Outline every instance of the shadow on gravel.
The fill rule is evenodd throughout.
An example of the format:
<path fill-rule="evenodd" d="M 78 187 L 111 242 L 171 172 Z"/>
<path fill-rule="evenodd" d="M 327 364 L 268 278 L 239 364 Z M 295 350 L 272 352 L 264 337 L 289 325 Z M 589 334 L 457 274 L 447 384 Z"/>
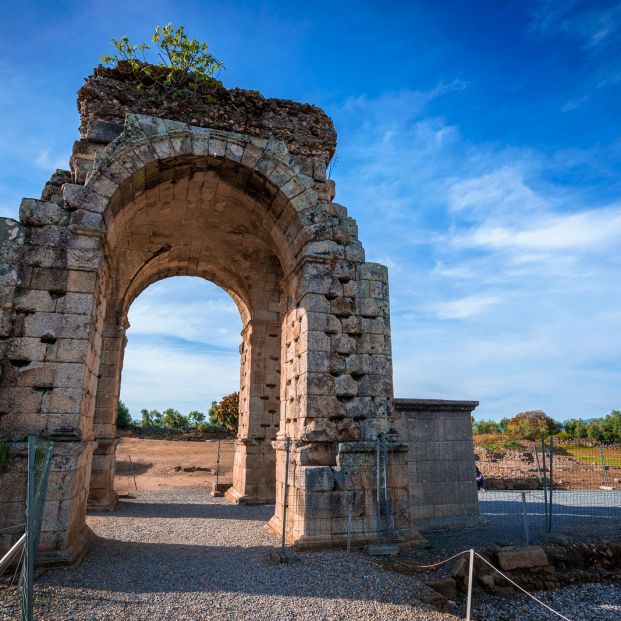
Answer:
<path fill-rule="evenodd" d="M 269 520 L 274 513 L 274 505 L 252 505 L 210 504 L 174 503 L 156 502 L 152 503 L 144 502 L 133 502 L 125 500 L 120 500 L 116 508 L 111 512 L 89 512 L 89 514 L 105 517 L 115 518 L 121 516 L 141 518 L 202 518 L 265 521 Z"/>
<path fill-rule="evenodd" d="M 152 468 L 154 464 L 146 462 L 122 460 L 115 460 L 115 474 L 118 475 L 125 476 L 140 475 L 145 473 Z"/>
<path fill-rule="evenodd" d="M 386 582 L 384 594 L 377 586 L 376 568 L 371 567 L 371 562 L 357 552 L 347 557 L 345 552 L 297 553 L 289 564 L 273 565 L 268 558 L 275 546 L 216 546 L 130 542 L 108 539 L 96 538 L 81 566 L 59 570 L 49 570 L 40 582 L 48 586 L 70 586 L 72 593 L 79 594 L 80 590 L 114 593 L 149 594 L 218 593 L 324 598 L 395 602 L 395 591 Z M 404 599 L 411 598 L 411 593 L 402 593 Z"/>

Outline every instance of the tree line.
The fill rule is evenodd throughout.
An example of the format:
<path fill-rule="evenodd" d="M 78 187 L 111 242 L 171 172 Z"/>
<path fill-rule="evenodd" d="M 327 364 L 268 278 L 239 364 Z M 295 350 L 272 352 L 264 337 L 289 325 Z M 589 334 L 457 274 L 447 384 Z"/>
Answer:
<path fill-rule="evenodd" d="M 561 439 L 589 439 L 604 443 L 621 443 L 621 410 L 612 410 L 610 414 L 600 418 L 585 419 L 572 419 L 562 422 L 553 419 L 540 410 L 532 411 L 522 412 L 511 418 L 503 418 L 498 422 L 491 420 L 477 420 L 472 416 L 472 429 L 474 435 L 487 434 L 501 434 L 517 439 L 534 440 L 543 436 L 553 435 Z"/>
<path fill-rule="evenodd" d="M 193 430 L 201 432 L 208 431 L 214 427 L 227 429 L 233 433 L 237 432 L 239 413 L 239 393 L 235 392 L 222 398 L 220 402 L 213 401 L 206 416 L 202 411 L 194 410 L 185 415 L 173 408 L 168 408 L 162 411 L 141 409 L 139 421 L 134 420 L 129 410 L 123 401 L 119 401 L 116 422 L 117 428 L 148 427 L 188 430 Z"/>

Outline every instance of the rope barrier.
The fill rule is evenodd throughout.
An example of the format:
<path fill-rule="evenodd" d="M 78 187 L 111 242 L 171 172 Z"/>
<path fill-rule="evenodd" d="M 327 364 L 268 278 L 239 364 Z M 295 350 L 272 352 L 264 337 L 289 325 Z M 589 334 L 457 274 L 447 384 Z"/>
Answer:
<path fill-rule="evenodd" d="M 572 621 L 570 619 L 554 609 L 527 591 L 522 587 L 489 562 L 489 561 L 475 551 L 474 554 L 488 565 L 505 579 L 521 591 L 538 603 L 565 621 Z M 470 553 L 470 549 L 459 552 L 444 560 L 428 565 L 412 565 L 398 560 L 388 556 L 385 556 L 391 561 L 401 565 L 410 569 L 427 569 L 440 566 L 462 555 Z"/>
<path fill-rule="evenodd" d="M 550 611 L 566 621 L 571 621 L 570 619 L 563 615 L 546 604 L 527 591 L 499 570 L 483 557 L 479 554 L 475 552 L 474 554 L 482 560 L 504 578 L 516 587 L 521 591 L 530 597 L 538 603 L 546 608 Z"/>
<path fill-rule="evenodd" d="M 442 561 L 433 564 L 427 565 L 412 565 L 398 560 L 393 558 L 386 555 L 391 561 L 395 562 L 411 569 L 425 569 L 434 567 L 442 565 L 464 554 L 469 553 L 469 550 L 464 550 Z"/>

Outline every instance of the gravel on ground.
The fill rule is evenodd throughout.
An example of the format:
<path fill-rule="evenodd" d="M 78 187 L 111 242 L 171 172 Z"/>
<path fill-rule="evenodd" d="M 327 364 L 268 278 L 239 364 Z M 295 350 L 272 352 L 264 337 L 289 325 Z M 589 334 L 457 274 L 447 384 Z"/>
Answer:
<path fill-rule="evenodd" d="M 619 621 L 621 617 L 621 589 L 618 584 L 593 583 L 561 588 L 553 591 L 544 591 L 532 593 L 540 600 L 572 621 Z M 482 621 L 557 621 L 561 618 L 525 595 L 512 594 L 504 596 L 481 595 L 473 601 L 473 620 Z"/>
<path fill-rule="evenodd" d="M 180 488 L 136 493 L 135 498 L 122 500 L 115 512 L 91 514 L 87 522 L 97 536 L 80 566 L 46 570 L 35 583 L 35 607 L 37 620 L 190 621 L 206 619 L 239 621 L 248 620 L 310 621 L 381 620 L 449 621 L 457 619 L 453 615 L 441 613 L 420 602 L 418 598 L 429 592 L 416 577 L 387 572 L 362 552 L 329 551 L 296 553 L 292 563 L 276 565 L 270 563 L 269 556 L 278 542 L 265 527 L 273 511 L 271 506 L 233 506 L 218 498 L 212 498 L 204 488 Z M 16 589 L 0 587 L 0 620 L 19 618 Z"/>

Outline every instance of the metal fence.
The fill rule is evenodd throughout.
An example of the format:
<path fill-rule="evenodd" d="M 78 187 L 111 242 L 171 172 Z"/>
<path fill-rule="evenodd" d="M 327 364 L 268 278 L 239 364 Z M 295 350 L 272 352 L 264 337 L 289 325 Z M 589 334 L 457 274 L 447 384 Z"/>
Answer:
<path fill-rule="evenodd" d="M 2 442 L 0 446 L 0 481 L 14 489 L 21 486 L 25 493 L 21 511 L 5 511 L 5 519 L 13 520 L 12 525 L 3 523 L 1 528 L 3 547 L 0 551 L 0 577 L 8 570 L 9 574 L 4 581 L 4 588 L 10 588 L 17 584 L 22 620 L 32 621 L 34 596 L 33 587 L 35 564 L 45 505 L 45 501 L 53 451 L 53 444 L 30 437 L 27 444 Z"/>
<path fill-rule="evenodd" d="M 514 544 L 541 540 L 550 535 L 564 535 L 582 540 L 621 536 L 621 448 L 601 446 L 579 446 L 556 442 L 552 437 L 539 442 L 522 442 L 502 440 L 476 447 L 477 466 L 485 478 L 483 488 L 479 492 L 480 516 L 494 528 L 497 542 Z"/>

